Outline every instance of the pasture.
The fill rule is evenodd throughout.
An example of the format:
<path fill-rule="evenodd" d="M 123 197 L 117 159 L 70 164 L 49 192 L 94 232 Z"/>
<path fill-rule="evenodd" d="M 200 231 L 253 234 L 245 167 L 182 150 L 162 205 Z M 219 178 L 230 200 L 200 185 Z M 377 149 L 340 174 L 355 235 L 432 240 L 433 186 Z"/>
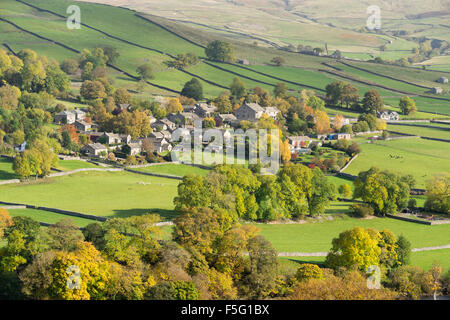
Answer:
<path fill-rule="evenodd" d="M 31 218 L 36 221 L 50 224 L 54 224 L 63 219 L 70 219 L 79 227 L 84 227 L 91 223 L 98 222 L 93 220 L 76 217 L 69 216 L 51 212 L 39 210 L 29 209 L 8 209 L 8 211 L 12 217 L 18 216 L 22 216 Z"/>
<path fill-rule="evenodd" d="M 278 252 L 327 252 L 330 250 L 333 238 L 337 237 L 341 232 L 355 227 L 374 228 L 380 231 L 386 229 L 391 230 L 397 237 L 403 234 L 411 243 L 413 248 L 418 248 L 450 244 L 450 224 L 429 226 L 387 218 L 358 219 L 357 218 L 336 218 L 332 221 L 314 222 L 308 222 L 304 224 L 254 224 L 261 230 L 260 234 L 267 238 Z"/>
<path fill-rule="evenodd" d="M 189 174 L 195 174 L 199 175 L 204 176 L 210 171 L 208 170 L 197 167 L 181 164 L 163 164 L 159 165 L 155 165 L 139 168 L 133 169 L 141 172 L 151 173 L 164 174 L 182 177 Z"/>
<path fill-rule="evenodd" d="M 13 168 L 13 164 L 11 160 L 5 158 L 1 158 L 0 156 L 0 181 L 3 180 L 7 180 L 16 179 L 19 177 L 14 173 Z"/>
<path fill-rule="evenodd" d="M 398 132 L 407 134 L 416 135 L 424 137 L 428 137 L 440 139 L 445 139 L 450 140 L 450 125 L 446 126 L 448 128 L 435 126 L 432 122 L 431 124 L 419 124 L 414 126 L 412 125 L 402 125 L 388 124 L 387 129 L 390 131 Z M 449 130 L 444 130 L 447 129 Z"/>
<path fill-rule="evenodd" d="M 50 207 L 111 218 L 127 217 L 133 215 L 152 213 L 160 214 L 163 219 L 170 219 L 175 217 L 173 199 L 176 194 L 179 181 L 124 172 L 83 172 L 71 175 L 42 180 L 32 181 L 25 183 L 0 186 L 0 201 L 11 202 Z"/>
<path fill-rule="evenodd" d="M 59 160 L 57 169 L 59 169 L 65 171 L 71 171 L 84 168 L 99 168 L 99 166 L 92 163 L 86 161 L 74 160 Z"/>
<path fill-rule="evenodd" d="M 380 169 L 393 171 L 404 175 L 409 174 L 413 175 L 417 181 L 416 188 L 424 188 L 428 180 L 434 175 L 443 172 L 450 172 L 450 149 L 447 142 L 430 141 L 418 138 L 405 139 L 385 141 L 378 141 L 374 143 L 361 143 L 360 146 L 362 151 L 360 154 L 344 172 L 356 175 L 360 172 L 370 169 L 373 165 L 379 167 Z"/>

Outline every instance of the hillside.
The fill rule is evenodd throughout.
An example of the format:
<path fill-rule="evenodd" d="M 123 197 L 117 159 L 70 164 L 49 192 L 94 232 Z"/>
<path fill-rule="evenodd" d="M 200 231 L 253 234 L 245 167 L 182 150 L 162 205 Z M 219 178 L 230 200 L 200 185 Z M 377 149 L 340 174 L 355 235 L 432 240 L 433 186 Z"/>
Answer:
<path fill-rule="evenodd" d="M 414 1 L 399 1 L 391 2 L 379 0 L 373 1 L 342 0 L 331 3 L 325 0 L 314 1 L 310 0 L 284 0 L 268 1 L 241 0 L 233 1 L 217 0 L 213 1 L 201 0 L 188 1 L 170 0 L 162 3 L 133 0 L 81 0 L 120 6 L 167 18 L 232 38 L 278 47 L 290 44 L 296 46 L 300 44 L 322 47 L 327 43 L 329 50 L 339 49 L 348 57 L 367 60 L 374 56 L 380 56 L 384 59 L 397 59 L 411 54 L 411 49 L 419 46 L 412 38 L 423 37 L 449 41 L 448 25 L 449 5 L 446 1 L 440 0 Z M 382 20 L 382 34 L 368 33 L 364 29 L 368 16 L 366 10 L 369 5 L 376 5 L 380 7 Z M 383 52 L 378 49 L 383 45 L 387 46 Z M 396 36 L 401 32 L 400 37 Z"/>
<path fill-rule="evenodd" d="M 401 95 L 417 96 L 419 111 L 441 114 L 450 114 L 448 107 L 449 95 L 435 96 L 428 93 L 429 89 L 434 86 L 437 78 L 447 74 L 400 67 L 388 67 L 371 63 L 357 62 L 337 62 L 333 59 L 292 53 L 266 47 L 256 46 L 236 40 L 232 41 L 236 48 L 236 57 L 247 59 L 251 62 L 250 66 L 222 64 L 203 61 L 199 64 L 183 70 L 168 68 L 166 63 L 174 58 L 177 54 L 191 52 L 204 58 L 204 46 L 210 41 L 219 37 L 215 34 L 202 31 L 165 19 L 151 15 L 144 15 L 131 10 L 109 6 L 61 0 L 14 1 L 7 0 L 0 3 L 0 9 L 2 13 L 0 42 L 3 46 L 16 52 L 24 48 L 28 48 L 59 61 L 72 57 L 85 48 L 93 48 L 99 45 L 109 45 L 119 50 L 120 56 L 114 66 L 110 66 L 110 75 L 114 80 L 116 86 L 123 86 L 140 96 L 157 95 L 178 95 L 185 83 L 193 77 L 200 79 L 204 87 L 206 97 L 214 97 L 227 89 L 234 77 L 239 77 L 246 82 L 248 89 L 258 86 L 271 91 L 278 82 L 286 82 L 293 95 L 304 89 L 311 89 L 323 95 L 326 85 L 336 80 L 343 80 L 351 83 L 358 88 L 360 95 L 372 88 L 376 88 L 390 105 L 395 108 Z M 141 93 L 137 93 L 136 67 L 147 61 L 152 63 L 156 76 Z M 65 18 L 67 6 L 76 2 L 81 7 L 83 27 L 79 30 L 67 30 Z M 275 55 L 280 55 L 287 61 L 284 67 L 271 66 L 269 62 Z M 73 91 L 79 90 L 79 84 L 73 82 Z M 445 90 L 450 91 L 450 85 L 441 85 Z"/>

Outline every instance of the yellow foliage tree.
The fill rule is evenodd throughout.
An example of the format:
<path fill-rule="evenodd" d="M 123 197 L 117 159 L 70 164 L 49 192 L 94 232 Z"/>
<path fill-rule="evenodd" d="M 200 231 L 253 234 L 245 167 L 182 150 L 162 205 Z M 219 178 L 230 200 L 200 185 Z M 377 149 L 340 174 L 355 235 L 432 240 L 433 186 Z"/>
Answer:
<path fill-rule="evenodd" d="M 167 107 L 167 113 L 169 114 L 174 113 L 183 112 L 183 108 L 178 98 L 174 98 L 170 99 L 168 104 Z"/>

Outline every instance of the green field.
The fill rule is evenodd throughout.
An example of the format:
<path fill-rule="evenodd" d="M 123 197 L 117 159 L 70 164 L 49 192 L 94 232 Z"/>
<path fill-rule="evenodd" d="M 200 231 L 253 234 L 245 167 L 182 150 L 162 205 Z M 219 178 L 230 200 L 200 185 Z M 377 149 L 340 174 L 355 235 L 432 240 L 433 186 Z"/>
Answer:
<path fill-rule="evenodd" d="M 70 219 L 79 227 L 84 227 L 87 225 L 97 221 L 82 218 L 69 216 L 51 212 L 39 210 L 29 209 L 8 209 L 8 211 L 12 217 L 18 216 L 22 216 L 31 218 L 37 221 L 46 223 L 50 224 L 54 224 L 63 219 Z"/>
<path fill-rule="evenodd" d="M 442 249 L 438 250 L 417 252 L 412 252 L 411 257 L 410 265 L 413 265 L 421 267 L 427 270 L 429 270 L 434 262 L 438 262 L 442 266 L 444 273 L 450 270 L 450 249 Z M 315 264 L 324 265 L 325 261 L 325 257 L 310 257 L 280 257 L 279 260 L 281 264 L 281 269 L 284 274 L 291 275 L 296 272 L 301 263 L 310 263 Z"/>
<path fill-rule="evenodd" d="M 65 171 L 71 171 L 84 168 L 99 168 L 99 166 L 92 163 L 86 161 L 74 160 L 59 160 L 57 169 L 59 169 Z"/>
<path fill-rule="evenodd" d="M 259 86 L 271 91 L 275 83 L 293 81 L 302 85 L 288 84 L 294 95 L 303 85 L 316 87 L 321 93 L 326 85 L 335 80 L 348 81 L 358 88 L 361 95 L 373 87 L 369 85 L 346 79 L 339 75 L 332 75 L 323 71 L 336 71 L 322 63 L 334 63 L 332 59 L 292 53 L 254 45 L 233 40 L 237 57 L 249 59 L 253 65 L 246 70 L 233 65 L 219 65 L 227 70 L 220 70 L 202 63 L 187 69 L 191 74 L 166 67 L 166 63 L 173 56 L 180 53 L 192 52 L 203 58 L 204 50 L 200 47 L 218 36 L 176 22 L 153 16 L 145 16 L 177 33 L 171 33 L 152 22 L 137 17 L 135 12 L 121 8 L 62 0 L 38 0 L 31 3 L 64 16 L 70 3 L 79 5 L 83 13 L 83 22 L 111 35 L 111 37 L 86 27 L 79 30 L 68 30 L 64 19 L 52 14 L 38 11 L 14 0 L 5 0 L 0 4 L 0 8 L 7 19 L 25 29 L 53 40 L 58 41 L 77 50 L 103 45 L 109 45 L 114 47 L 121 53 L 115 65 L 136 76 L 136 67 L 145 62 L 152 62 L 155 77 L 152 82 L 179 92 L 186 81 L 190 80 L 192 76 L 207 79 L 203 83 L 205 97 L 217 96 L 227 88 L 234 77 L 241 77 L 247 84 L 248 88 Z M 75 53 L 54 43 L 40 39 L 33 35 L 19 31 L 16 27 L 0 21 L 0 42 L 9 44 L 15 52 L 26 47 L 60 61 L 75 57 Z M 420 88 L 347 67 L 344 74 L 365 80 L 374 80 L 392 88 L 408 88 L 415 92 L 423 92 Z M 421 97 L 418 101 L 419 110 L 449 114 L 447 102 Z M 130 90 L 136 90 L 138 81 L 109 68 L 110 75 L 116 86 L 122 86 Z M 410 77 L 411 72 L 417 73 L 413 81 L 432 83 L 430 72 L 409 68 L 398 68 L 399 78 Z M 172 95 L 176 94 L 147 84 L 144 92 L 136 95 L 144 98 L 150 95 Z M 389 50 L 408 50 L 412 47 L 408 41 L 396 39 Z M 286 61 L 286 67 L 279 68 L 267 65 L 274 55 L 281 55 Z M 382 35 L 354 34 L 365 41 L 369 39 L 386 43 L 389 37 Z M 353 46 L 357 42 L 345 31 L 344 36 L 349 52 L 355 52 Z M 390 90 L 377 88 L 383 97 L 400 97 L 401 95 Z M 357 64 L 369 70 L 380 67 L 372 63 L 362 63 Z M 196 45 L 179 36 L 185 37 L 200 44 Z M 80 88 L 73 86 L 73 91 L 76 95 Z M 250 70 L 267 73 L 267 77 Z M 419 114 L 415 116 L 421 117 L 426 115 Z M 126 43 L 120 39 L 133 42 Z M 142 38 L 142 34 L 149 35 Z"/>
<path fill-rule="evenodd" d="M 418 138 L 405 139 L 386 141 L 380 141 L 373 143 L 360 143 L 362 152 L 360 154 L 344 172 L 356 175 L 360 172 L 371 168 L 369 167 L 376 166 L 385 170 L 389 170 L 403 174 L 412 174 L 416 179 L 417 183 L 416 187 L 421 188 L 425 187 L 427 181 L 434 175 L 443 172 L 450 172 L 450 149 L 447 142 L 430 141 Z M 396 160 L 395 157 L 401 157 Z"/>
<path fill-rule="evenodd" d="M 174 218 L 173 199 L 176 194 L 179 181 L 174 180 L 122 172 L 83 172 L 68 176 L 51 178 L 34 182 L 0 186 L 0 200 L 10 202 L 44 206 L 100 216 L 109 217 L 126 217 L 137 214 L 158 213 L 164 218 Z"/>
<path fill-rule="evenodd" d="M 411 242 L 413 248 L 417 248 L 443 245 L 450 244 L 450 224 L 429 226 L 387 218 L 359 219 L 347 218 L 331 221 L 320 222 L 301 224 L 256 224 L 257 227 L 261 229 L 261 234 L 268 239 L 279 252 L 328 252 L 331 247 L 332 239 L 338 236 L 341 232 L 355 227 L 372 228 L 379 230 L 389 229 L 398 236 L 402 234 Z"/>
<path fill-rule="evenodd" d="M 427 137 L 450 140 L 450 130 L 443 130 L 435 127 L 433 123 L 428 125 L 423 128 L 424 124 L 420 124 L 420 126 L 414 126 L 398 125 L 388 124 L 387 130 L 391 131 L 409 134 L 421 136 L 423 137 Z M 450 125 L 446 127 L 450 129 Z"/>
<path fill-rule="evenodd" d="M 13 168 L 12 161 L 8 159 L 4 158 L 0 158 L 0 180 L 7 180 L 16 179 L 19 177 L 14 173 Z"/>
<path fill-rule="evenodd" d="M 203 176 L 206 176 L 209 170 L 204 169 L 192 166 L 180 164 L 162 164 L 160 165 L 156 165 L 145 167 L 135 169 L 135 170 L 143 172 L 153 173 L 164 174 L 182 177 L 189 174 L 195 174 Z"/>

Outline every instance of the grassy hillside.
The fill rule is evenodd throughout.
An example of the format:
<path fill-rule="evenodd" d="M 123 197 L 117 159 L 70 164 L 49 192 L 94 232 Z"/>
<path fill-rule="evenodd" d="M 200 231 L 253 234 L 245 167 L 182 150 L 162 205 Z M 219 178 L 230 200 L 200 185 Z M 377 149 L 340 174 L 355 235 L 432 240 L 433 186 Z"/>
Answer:
<path fill-rule="evenodd" d="M 444 142 L 433 141 L 416 138 L 410 139 L 385 141 L 381 141 L 374 143 L 362 143 L 361 146 L 362 151 L 358 158 L 354 160 L 350 166 L 344 172 L 357 175 L 360 171 L 369 170 L 371 166 L 376 166 L 384 170 L 389 170 L 403 174 L 412 174 L 416 179 L 418 188 L 424 188 L 427 181 L 435 174 L 443 172 L 450 172 L 450 152 L 448 147 L 448 143 Z"/>
<path fill-rule="evenodd" d="M 390 80 L 351 68 L 338 72 L 324 63 L 333 63 L 333 59 L 291 53 L 270 48 L 258 47 L 233 40 L 237 57 L 250 59 L 252 66 L 246 67 L 203 62 L 184 71 L 169 69 L 165 63 L 178 53 L 192 52 L 204 57 L 204 46 L 211 40 L 216 38 L 215 34 L 203 32 L 154 16 L 143 16 L 131 10 L 96 4 L 91 4 L 62 0 L 38 0 L 33 2 L 5 0 L 0 5 L 5 21 L 0 21 L 0 41 L 16 51 L 28 47 L 44 55 L 60 60 L 76 57 L 78 51 L 100 45 L 109 45 L 117 48 L 120 54 L 115 67 L 128 74 L 110 68 L 110 77 L 114 78 L 114 86 L 122 86 L 132 91 L 137 89 L 136 69 L 140 64 L 151 62 L 154 69 L 155 77 L 139 96 L 144 97 L 150 95 L 176 95 L 182 88 L 185 82 L 194 77 L 198 77 L 203 84 L 206 97 L 217 96 L 229 86 L 234 77 L 241 77 L 249 88 L 259 86 L 271 91 L 277 82 L 286 82 L 294 95 L 301 89 L 312 88 L 318 93 L 322 93 L 326 85 L 335 80 L 342 80 L 350 82 L 358 88 L 361 95 L 375 85 L 382 83 L 384 88 L 374 86 L 388 102 L 395 106 L 401 94 L 396 90 L 407 89 L 413 93 L 421 94 L 424 90 L 414 85 L 407 85 L 401 81 Z M 81 7 L 83 28 L 79 30 L 66 29 L 65 12 L 68 6 L 75 3 Z M 418 110 L 449 114 L 446 107 L 447 101 L 424 97 L 417 97 L 420 101 Z M 418 81 L 417 85 L 423 85 L 423 79 L 427 79 L 427 85 L 431 85 L 432 78 L 438 75 L 416 69 L 415 79 L 411 80 L 408 68 L 400 68 L 410 81 Z M 286 67 L 279 68 L 268 65 L 269 61 L 276 55 L 281 55 L 286 61 Z M 363 67 L 369 70 L 379 66 L 369 63 L 362 63 Z M 74 84 L 73 90 L 76 94 L 80 88 Z M 403 72 L 396 73 L 402 78 Z"/>

